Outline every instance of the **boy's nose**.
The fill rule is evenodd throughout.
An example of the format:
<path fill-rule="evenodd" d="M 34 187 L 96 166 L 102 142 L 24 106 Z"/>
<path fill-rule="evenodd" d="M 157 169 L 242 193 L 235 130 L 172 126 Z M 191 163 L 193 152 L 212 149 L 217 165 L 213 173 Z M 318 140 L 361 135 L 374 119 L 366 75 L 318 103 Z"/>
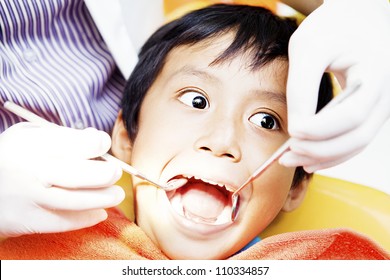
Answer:
<path fill-rule="evenodd" d="M 229 125 L 218 125 L 217 127 L 209 126 L 207 130 L 199 137 L 195 143 L 195 147 L 194 147 L 197 151 L 209 153 L 217 157 L 224 157 L 233 161 L 234 162 L 238 162 L 241 158 L 241 151 L 238 140 L 239 135 L 237 130 L 233 126 Z"/>

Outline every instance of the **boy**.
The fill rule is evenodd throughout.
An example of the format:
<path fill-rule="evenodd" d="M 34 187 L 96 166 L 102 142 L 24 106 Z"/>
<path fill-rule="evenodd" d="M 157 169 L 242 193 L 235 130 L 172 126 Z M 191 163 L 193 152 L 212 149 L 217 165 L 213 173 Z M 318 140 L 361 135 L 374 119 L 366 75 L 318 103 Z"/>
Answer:
<path fill-rule="evenodd" d="M 263 8 L 244 6 L 215 5 L 189 14 L 160 28 L 145 44 L 140 53 L 138 63 L 127 84 L 120 112 L 112 134 L 112 152 L 118 158 L 129 163 L 162 185 L 180 179 L 184 185 L 175 191 L 166 192 L 146 182 L 133 178 L 137 227 L 111 211 L 107 221 L 89 229 L 61 234 L 22 237 L 5 241 L 0 247 L 0 258 L 86 258 L 215 259 L 225 259 L 233 256 L 249 258 L 296 258 L 315 257 L 312 247 L 309 255 L 283 252 L 291 249 L 282 242 L 283 253 L 279 255 L 263 241 L 264 246 L 254 246 L 243 253 L 237 253 L 250 246 L 281 210 L 290 211 L 300 205 L 305 193 L 309 177 L 301 168 L 288 168 L 275 164 L 264 174 L 241 192 L 240 211 L 234 223 L 224 223 L 231 218 L 231 193 L 288 138 L 287 125 L 287 112 L 285 94 L 288 63 L 287 58 L 288 41 L 297 26 L 292 21 L 279 18 Z M 322 80 L 317 111 L 332 98 L 332 86 L 329 78 L 326 74 Z M 332 257 L 345 257 L 344 252 L 332 242 L 335 254 L 325 255 Z M 373 253 L 372 258 L 384 258 L 385 254 L 375 247 Z"/>
<path fill-rule="evenodd" d="M 239 217 L 234 223 L 219 225 L 230 218 L 231 208 L 231 192 L 238 188 L 260 164 L 268 158 L 288 137 L 286 99 L 285 95 L 288 64 L 287 59 L 288 41 L 297 26 L 292 21 L 278 18 L 262 7 L 216 5 L 192 13 L 161 28 L 145 44 L 140 53 L 139 62 L 127 84 L 122 105 L 123 109 L 114 127 L 112 152 L 119 158 L 130 163 L 164 185 L 175 179 L 185 179 L 189 182 L 176 191 L 167 193 L 134 177 L 137 223 L 168 257 L 176 259 L 224 259 L 239 251 L 262 231 L 281 210 L 290 211 L 296 208 L 303 199 L 309 177 L 301 169 L 295 170 L 275 165 L 251 185 L 242 191 Z M 321 87 L 319 109 L 332 98 L 331 83 L 327 75 Z"/>

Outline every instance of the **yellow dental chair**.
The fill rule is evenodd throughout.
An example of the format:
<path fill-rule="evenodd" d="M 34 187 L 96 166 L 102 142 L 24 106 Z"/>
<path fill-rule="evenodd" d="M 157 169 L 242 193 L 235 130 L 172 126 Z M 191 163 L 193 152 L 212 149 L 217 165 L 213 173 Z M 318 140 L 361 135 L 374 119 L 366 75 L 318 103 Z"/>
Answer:
<path fill-rule="evenodd" d="M 314 175 L 303 203 L 295 211 L 287 213 L 285 212 L 280 213 L 267 229 L 260 234 L 262 238 L 280 233 L 304 230 L 331 228 L 349 228 L 366 235 L 375 241 L 390 252 L 390 195 L 382 192 L 375 189 L 341 180 L 320 175 Z"/>
<path fill-rule="evenodd" d="M 223 2 L 224 1 L 212 0 L 164 0 L 163 5 L 164 3 L 164 12 L 166 21 L 170 21 L 179 17 L 190 11 L 208 6 L 209 5 Z M 276 11 L 277 4 L 278 0 L 234 0 L 233 3 L 238 4 L 242 4 L 262 6 L 267 8 L 273 11 Z"/>

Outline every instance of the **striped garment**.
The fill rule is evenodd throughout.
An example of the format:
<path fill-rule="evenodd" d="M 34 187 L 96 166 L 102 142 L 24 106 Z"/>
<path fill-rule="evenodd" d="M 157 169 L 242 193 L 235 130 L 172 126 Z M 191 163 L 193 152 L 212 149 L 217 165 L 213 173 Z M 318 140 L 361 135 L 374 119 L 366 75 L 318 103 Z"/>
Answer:
<path fill-rule="evenodd" d="M 10 100 L 30 110 L 52 122 L 75 128 L 93 127 L 110 132 L 118 111 L 121 95 L 125 82 L 124 78 L 116 67 L 114 61 L 100 35 L 85 5 L 82 0 L 0 0 L 0 133 L 13 124 L 22 120 L 2 108 L 3 102 Z"/>

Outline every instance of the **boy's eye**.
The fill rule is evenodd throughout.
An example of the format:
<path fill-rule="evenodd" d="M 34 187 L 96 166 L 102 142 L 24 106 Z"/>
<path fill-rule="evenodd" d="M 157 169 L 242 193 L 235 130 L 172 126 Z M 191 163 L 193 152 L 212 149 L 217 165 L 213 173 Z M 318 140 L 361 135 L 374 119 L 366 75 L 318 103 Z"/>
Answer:
<path fill-rule="evenodd" d="M 273 130 L 275 130 L 279 129 L 279 125 L 277 120 L 271 115 L 266 113 L 259 113 L 252 115 L 249 119 L 249 121 L 262 128 Z"/>
<path fill-rule="evenodd" d="M 202 94 L 196 91 L 192 90 L 187 90 L 182 93 L 178 99 L 183 103 L 188 106 L 198 109 L 205 109 L 209 108 L 209 103 L 206 97 Z"/>

